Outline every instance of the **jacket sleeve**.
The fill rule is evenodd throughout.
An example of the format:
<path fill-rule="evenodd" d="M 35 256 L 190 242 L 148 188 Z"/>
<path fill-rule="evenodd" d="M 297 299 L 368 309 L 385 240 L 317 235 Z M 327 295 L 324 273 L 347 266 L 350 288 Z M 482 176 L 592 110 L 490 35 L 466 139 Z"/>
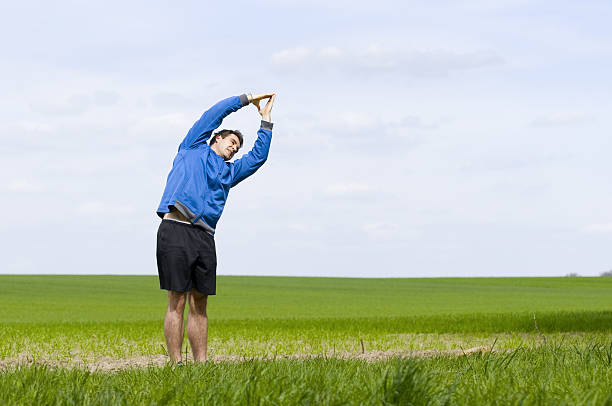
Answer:
<path fill-rule="evenodd" d="M 268 156 L 271 141 L 273 124 L 262 120 L 260 129 L 258 131 L 258 137 L 251 151 L 241 157 L 230 164 L 231 177 L 232 177 L 230 186 L 233 187 L 246 178 L 254 173 L 266 160 Z"/>
<path fill-rule="evenodd" d="M 207 141 L 210 137 L 213 131 L 221 125 L 222 121 L 227 115 L 240 109 L 240 108 L 249 104 L 247 96 L 244 94 L 240 96 L 234 96 L 220 101 L 205 112 L 198 121 L 196 121 L 179 147 L 179 149 L 185 148 L 187 149 L 196 147 Z"/>

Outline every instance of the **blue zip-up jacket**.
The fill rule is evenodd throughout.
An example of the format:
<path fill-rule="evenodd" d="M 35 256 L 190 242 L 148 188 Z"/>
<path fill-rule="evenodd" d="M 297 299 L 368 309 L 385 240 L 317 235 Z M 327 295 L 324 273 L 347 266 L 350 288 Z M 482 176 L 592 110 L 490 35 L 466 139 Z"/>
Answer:
<path fill-rule="evenodd" d="M 257 139 L 251 151 L 233 162 L 227 162 L 210 148 L 206 141 L 210 138 L 213 131 L 220 126 L 226 116 L 249 104 L 247 96 L 243 94 L 222 100 L 205 112 L 189 131 L 180 145 L 171 170 L 168 176 L 166 186 L 157 213 L 161 218 L 173 206 L 195 225 L 199 226 L 213 234 L 224 207 L 230 189 L 255 172 L 267 159 L 271 140 L 273 124 L 262 120 Z"/>

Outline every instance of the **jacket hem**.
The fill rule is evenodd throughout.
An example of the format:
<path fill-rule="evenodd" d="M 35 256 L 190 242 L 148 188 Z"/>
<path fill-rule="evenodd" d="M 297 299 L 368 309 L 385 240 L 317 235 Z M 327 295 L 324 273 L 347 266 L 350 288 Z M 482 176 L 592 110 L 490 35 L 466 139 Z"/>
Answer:
<path fill-rule="evenodd" d="M 200 218 L 195 223 L 194 221 L 198 216 L 194 213 L 186 206 L 184 204 L 177 200 L 173 206 L 194 225 L 204 229 L 206 231 L 211 235 L 214 235 L 215 229 L 211 227 L 207 224 Z"/>

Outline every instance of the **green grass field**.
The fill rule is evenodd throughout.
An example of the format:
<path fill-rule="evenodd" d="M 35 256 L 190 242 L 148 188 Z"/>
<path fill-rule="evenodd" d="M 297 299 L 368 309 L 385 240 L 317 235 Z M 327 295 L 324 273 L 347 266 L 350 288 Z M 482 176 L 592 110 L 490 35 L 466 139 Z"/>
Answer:
<path fill-rule="evenodd" d="M 503 278 L 369 279 L 219 276 L 216 296 L 209 298 L 208 310 L 210 321 L 209 355 L 216 361 L 208 365 L 189 365 L 181 369 L 163 368 L 128 369 L 116 372 L 88 372 L 87 367 L 105 359 L 125 359 L 160 355 L 164 341 L 162 327 L 167 297 L 154 276 L 16 276 L 0 275 L 0 327 L 1 403 L 101 403 L 105 404 L 196 403 L 208 398 L 207 404 L 409 404 L 480 404 L 612 404 L 612 278 Z M 462 356 L 464 349 L 488 347 L 486 351 Z M 415 356 L 433 350 L 442 351 L 436 355 Z M 246 360 L 241 362 L 220 361 L 231 357 Z"/>

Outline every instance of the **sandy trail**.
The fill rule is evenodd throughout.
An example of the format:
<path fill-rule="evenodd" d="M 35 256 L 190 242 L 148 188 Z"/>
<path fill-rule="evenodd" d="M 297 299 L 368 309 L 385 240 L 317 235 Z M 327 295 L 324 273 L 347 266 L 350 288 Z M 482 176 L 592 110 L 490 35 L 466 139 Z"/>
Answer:
<path fill-rule="evenodd" d="M 331 358 L 349 360 L 362 360 L 370 362 L 385 360 L 391 358 L 421 358 L 439 356 L 463 356 L 468 354 L 481 353 L 492 351 L 487 347 L 476 347 L 467 349 L 437 350 L 425 350 L 404 352 L 398 351 L 368 351 L 361 353 L 350 353 L 346 352 L 331 354 L 294 354 L 258 357 L 247 357 L 240 355 L 225 355 L 219 354 L 210 356 L 209 360 L 213 362 L 242 362 L 252 360 L 269 360 L 294 359 L 299 360 L 325 358 Z M 77 368 L 84 369 L 94 372 L 109 372 L 130 369 L 140 369 L 150 367 L 163 367 L 168 364 L 169 358 L 164 354 L 158 354 L 117 359 L 108 357 L 102 357 L 95 361 L 84 361 L 78 358 L 66 361 L 38 359 L 34 360 L 26 355 L 15 358 L 0 360 L 0 371 L 20 366 L 40 365 L 55 368 Z M 190 353 L 185 362 L 192 363 Z"/>

